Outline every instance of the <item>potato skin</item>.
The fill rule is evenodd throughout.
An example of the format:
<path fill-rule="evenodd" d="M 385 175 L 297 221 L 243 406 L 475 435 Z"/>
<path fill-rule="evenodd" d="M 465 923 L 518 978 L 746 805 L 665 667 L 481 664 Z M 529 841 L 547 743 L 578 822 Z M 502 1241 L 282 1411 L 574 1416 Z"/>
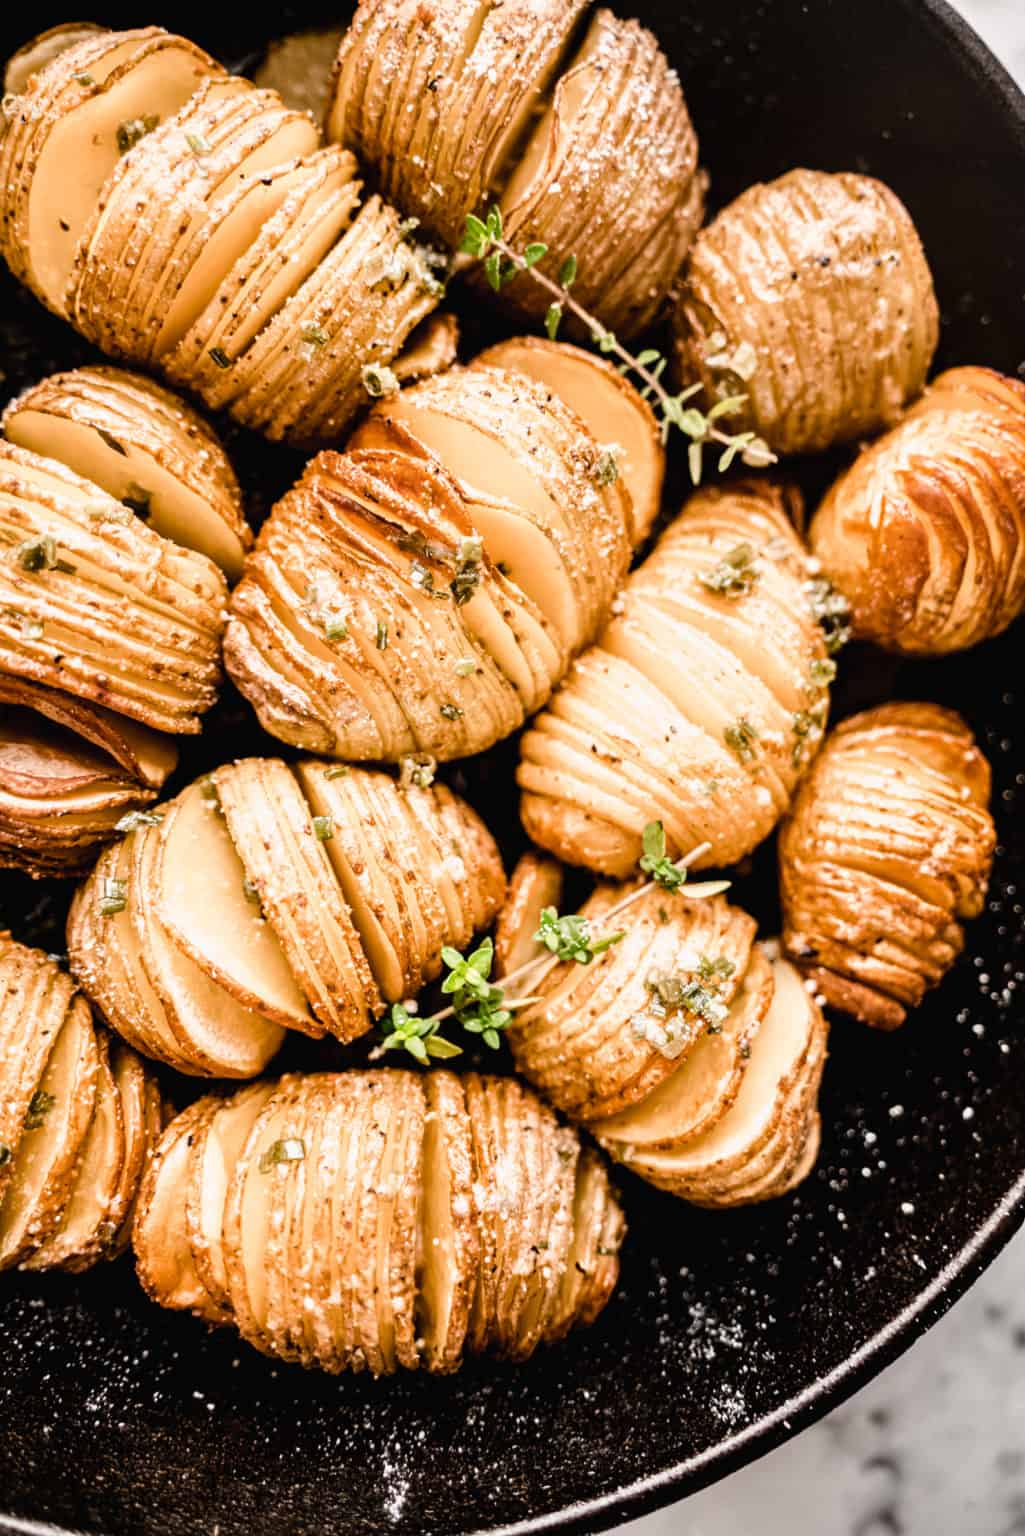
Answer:
<path fill-rule="evenodd" d="M 786 950 L 829 1004 L 875 1027 L 895 1029 L 945 973 L 963 947 L 963 922 L 982 911 L 996 837 L 989 809 L 990 769 L 960 716 L 936 705 L 897 702 L 849 718 L 833 732 L 798 795 L 781 833 L 779 850 Z"/>
<path fill-rule="evenodd" d="M 154 1300 L 216 1322 L 233 1321 L 247 1341 L 268 1355 L 337 1373 L 347 1369 L 388 1375 L 401 1367 L 446 1372 L 456 1369 L 466 1353 L 495 1352 L 518 1361 L 597 1315 L 615 1286 L 624 1223 L 604 1166 L 532 1091 L 513 1079 L 433 1071 L 427 1076 L 407 1071 L 363 1070 L 284 1077 L 261 1098 L 222 1191 L 223 1293 L 211 1294 L 203 1283 L 212 1233 L 200 1227 L 203 1137 L 182 1144 L 183 1133 L 232 1101 L 202 1100 L 169 1125 L 145 1186 L 134 1238 L 140 1275 Z M 449 1261 L 445 1337 L 427 1339 L 435 1321 L 424 1310 L 425 1270 L 440 1242 Z M 441 1116 L 448 1189 L 432 1204 L 424 1198 L 426 1126 Z M 169 1228 L 147 1214 L 184 1205 L 184 1221 Z"/>
<path fill-rule="evenodd" d="M 644 825 L 654 818 L 663 820 L 669 851 L 677 856 L 708 842 L 695 867 L 721 867 L 743 857 L 770 833 L 821 739 L 828 708 L 829 666 L 823 636 L 809 608 L 805 554 L 787 513 L 800 506 L 787 491 L 767 480 L 749 480 L 703 490 L 694 495 L 623 589 L 615 614 L 598 642 L 580 657 L 546 709 L 534 719 L 522 740 L 518 778 L 523 822 L 532 841 L 564 860 L 622 879 L 636 868 Z M 751 582 L 721 590 L 714 587 L 727 556 L 746 550 Z"/>
<path fill-rule="evenodd" d="M 960 367 L 940 374 L 897 426 L 865 450 L 829 490 L 809 529 L 813 552 L 850 601 L 856 634 L 892 651 L 914 655 L 943 655 L 972 646 L 1003 632 L 1025 607 L 1025 384 L 983 367 Z"/>
<path fill-rule="evenodd" d="M 674 313 L 677 362 L 686 379 L 701 381 L 709 400 L 746 393 L 749 401 L 734 430 L 754 429 L 779 454 L 817 451 L 889 426 L 922 390 L 938 338 L 938 310 L 929 268 L 911 218 L 897 196 L 883 183 L 862 175 L 797 169 L 772 182 L 749 187 L 699 234 L 691 252 Z"/>

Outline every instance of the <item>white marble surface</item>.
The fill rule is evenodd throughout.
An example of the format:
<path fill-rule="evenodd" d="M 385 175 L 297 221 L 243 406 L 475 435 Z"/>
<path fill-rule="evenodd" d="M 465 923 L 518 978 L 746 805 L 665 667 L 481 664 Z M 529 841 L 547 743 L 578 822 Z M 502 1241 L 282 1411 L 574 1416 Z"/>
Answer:
<path fill-rule="evenodd" d="M 655 1515 L 622 1527 L 622 1536 L 1025 1536 L 1025 1236 L 1022 1232 L 956 1307 L 888 1370 L 846 1404 L 782 1448 L 713 1487 Z M 1025 0 L 959 0 L 958 7 L 1019 80 L 1025 85 Z"/>

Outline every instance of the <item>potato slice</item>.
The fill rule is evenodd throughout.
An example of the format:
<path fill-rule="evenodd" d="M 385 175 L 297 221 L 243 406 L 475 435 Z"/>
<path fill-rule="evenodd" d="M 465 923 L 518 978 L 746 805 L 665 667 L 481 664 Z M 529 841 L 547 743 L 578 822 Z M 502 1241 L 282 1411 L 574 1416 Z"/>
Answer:
<path fill-rule="evenodd" d="M 23 1262 L 48 1240 L 59 1223 L 73 1183 L 81 1148 L 92 1119 L 97 1090 L 99 1053 L 89 1007 L 83 998 L 75 998 L 56 1037 L 39 1083 L 30 1100 L 0 1208 L 0 1270 Z"/>
<path fill-rule="evenodd" d="M 25 1269 L 43 1269 L 60 1266 L 85 1267 L 102 1253 L 118 1228 L 107 1218 L 120 1184 L 127 1149 L 120 1095 L 111 1066 L 108 1037 L 97 1036 L 98 1057 L 95 1101 L 90 1124 L 80 1144 L 80 1154 L 63 1210 L 46 1239 L 37 1245 L 31 1256 L 21 1260 Z"/>
<path fill-rule="evenodd" d="M 189 41 L 164 33 L 139 46 L 137 52 L 97 85 L 82 87 L 82 97 L 73 109 L 65 108 L 36 148 L 27 209 L 29 266 L 24 279 L 43 302 L 61 314 L 76 248 L 106 180 L 116 166 L 120 154 L 119 131 L 126 124 L 169 117 L 193 94 L 202 79 L 220 70 L 213 60 Z"/>
<path fill-rule="evenodd" d="M 573 1242 L 567 1257 L 555 1309 L 546 1329 L 545 1343 L 556 1343 L 574 1326 L 588 1325 L 600 1314 L 615 1289 L 619 1271 L 618 1255 L 625 1233 L 625 1220 L 615 1191 L 610 1184 L 604 1162 L 592 1146 L 583 1146 L 577 1164 L 573 1216 Z"/>
<path fill-rule="evenodd" d="M 215 1307 L 221 1309 L 225 1320 L 230 1320 L 231 1312 L 227 1302 L 227 1277 L 223 1245 L 223 1223 L 228 1184 L 235 1166 L 242 1155 L 253 1125 L 274 1090 L 270 1083 L 257 1083 L 228 1098 L 215 1101 L 211 1112 L 205 1114 L 191 1131 L 192 1145 L 187 1165 L 185 1182 L 180 1186 L 186 1200 L 186 1229 L 191 1260 L 200 1283 Z"/>
<path fill-rule="evenodd" d="M 444 371 L 456 362 L 459 338 L 459 324 L 456 315 L 448 310 L 430 315 L 418 325 L 410 335 L 403 350 L 393 359 L 392 371 L 400 384 L 417 381 Z"/>
<path fill-rule="evenodd" d="M 699 491 L 627 583 L 617 615 L 523 739 L 518 781 L 525 792 L 521 811 L 530 838 L 569 863 L 584 863 L 604 873 L 623 874 L 636 865 L 644 825 L 655 815 L 664 822 L 670 853 L 681 854 L 706 841 L 710 846 L 698 865 L 724 865 L 744 856 L 772 830 L 821 741 L 828 710 L 828 686 L 833 670 L 807 597 L 804 554 L 788 516 L 792 498 L 771 483 L 750 481 Z M 666 671 L 665 655 L 677 657 L 678 665 Z"/>
<path fill-rule="evenodd" d="M 138 1055 L 120 1040 L 114 1040 L 111 1052 L 111 1066 L 119 1098 L 124 1149 L 119 1180 L 108 1204 L 105 1220 L 98 1232 L 102 1254 L 111 1258 L 119 1256 L 128 1246 L 139 1188 L 154 1147 L 163 1129 L 163 1108 L 159 1086 Z M 82 1266 L 83 1260 L 75 1257 L 64 1266 L 74 1270 Z"/>
<path fill-rule="evenodd" d="M 498 918 L 495 937 L 496 974 L 501 977 L 519 969 L 531 960 L 539 958 L 546 952 L 535 940 L 534 936 L 539 929 L 542 911 L 547 907 L 559 908 L 563 887 L 563 873 L 559 863 L 529 850 L 519 860 L 510 879 L 507 897 Z"/>
<path fill-rule="evenodd" d="M 584 422 L 597 443 L 611 452 L 616 472 L 622 479 L 632 502 L 632 542 L 637 546 L 647 537 L 658 514 L 665 468 L 665 453 L 652 407 L 607 358 L 574 346 L 529 335 L 501 342 L 482 353 L 474 362 L 526 375 L 559 396 Z"/>
<path fill-rule="evenodd" d="M 17 95 L 24 91 L 32 77 L 59 55 L 76 44 L 103 31 L 98 25 L 86 22 L 57 25 L 45 30 L 24 44 L 9 58 L 5 67 L 3 88 L 6 93 Z"/>
<path fill-rule="evenodd" d="M 204 393 L 219 386 L 225 358 L 232 364 L 313 272 L 347 226 L 357 206 L 361 183 L 356 178 L 357 165 L 352 155 L 333 146 L 318 150 L 298 161 L 269 170 L 266 176 L 281 184 L 285 195 L 278 209 L 236 259 L 217 290 L 177 345 L 161 359 L 168 377 Z"/>
<path fill-rule="evenodd" d="M 160 919 L 164 843 L 155 828 L 148 828 L 130 834 L 129 887 L 139 949 L 139 959 L 178 1045 L 180 1069 L 194 1075 L 250 1078 L 264 1067 L 282 1043 L 282 1027 L 258 1013 L 240 1005 L 230 993 L 216 983 L 174 941 Z"/>
<path fill-rule="evenodd" d="M 320 1029 L 310 1026 L 309 1033 L 329 1031 L 345 1042 L 365 1033 L 382 1005 L 355 927 L 340 893 L 326 846 L 336 835 L 332 817 L 312 814 L 305 798 L 301 767 L 297 776 L 278 759 L 247 759 L 216 771 L 214 781 L 228 831 L 257 896 L 261 910 L 279 942 L 288 967 L 319 1021 Z"/>
<path fill-rule="evenodd" d="M 40 952 L 15 943 L 8 934 L 0 934 L 0 1150 L 0 1202 L 11 1180 L 14 1161 L 32 1102 L 75 996 L 72 982 Z"/>
<path fill-rule="evenodd" d="M 232 467 L 217 437 L 194 410 L 146 378 L 111 368 L 85 368 L 49 377 L 17 397 L 3 412 L 3 431 L 9 441 L 38 454 L 48 454 L 137 513 L 161 536 L 204 554 L 220 566 L 230 581 L 238 578 L 252 535 L 244 516 L 241 495 Z"/>
<path fill-rule="evenodd" d="M 460 1365 L 480 1263 L 480 1236 L 473 1214 L 474 1167 L 469 1118 L 463 1084 L 450 1073 L 433 1071 L 425 1079 L 426 1106 L 419 1216 L 419 1241 L 416 1286 L 417 1307 L 416 1330 L 427 1370 L 448 1374 Z"/>
<path fill-rule="evenodd" d="M 317 1028 L 272 927 L 262 913 L 259 899 L 251 899 L 246 883 L 248 877 L 210 787 L 201 783 L 188 787 L 166 811 L 158 846 L 158 917 L 174 944 L 244 1009 L 284 1027 L 315 1033 Z"/>
<path fill-rule="evenodd" d="M 182 1196 L 189 1174 L 197 1134 L 219 1107 L 219 1099 L 208 1097 L 196 1101 L 173 1120 L 161 1139 L 142 1183 L 133 1231 L 133 1241 L 138 1279 L 149 1296 L 161 1305 L 175 1310 L 189 1310 L 212 1324 L 226 1321 L 225 1315 L 215 1303 L 197 1274 L 189 1242 L 186 1204 Z"/>

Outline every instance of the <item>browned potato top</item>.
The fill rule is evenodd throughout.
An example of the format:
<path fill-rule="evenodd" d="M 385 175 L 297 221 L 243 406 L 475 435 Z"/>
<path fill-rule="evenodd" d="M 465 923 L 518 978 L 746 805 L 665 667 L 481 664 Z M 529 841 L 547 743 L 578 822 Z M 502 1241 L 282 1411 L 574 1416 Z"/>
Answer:
<path fill-rule="evenodd" d="M 881 182 L 862 175 L 795 169 L 772 183 L 750 186 L 700 233 L 692 250 L 675 312 L 677 355 L 682 374 L 703 384 L 709 400 L 746 394 L 746 412 L 730 421 L 755 430 L 778 453 L 812 452 L 890 425 L 922 390 L 938 338 L 938 311 L 930 272 L 911 218 L 897 196 Z"/>
<path fill-rule="evenodd" d="M 249 1088 L 232 1098 L 202 1100 L 169 1125 L 144 1186 L 134 1233 L 140 1279 L 156 1301 L 219 1322 L 233 1321 L 247 1341 L 269 1355 L 329 1370 L 388 1374 L 402 1367 L 450 1373 L 468 1353 L 490 1351 L 518 1361 L 597 1315 L 615 1288 L 624 1220 L 600 1159 L 529 1090 L 510 1079 L 434 1071 L 425 1076 L 393 1070 L 295 1076 Z"/>
<path fill-rule="evenodd" d="M 1025 384 L 985 368 L 963 367 L 940 374 L 898 425 L 864 451 L 832 487 L 813 519 L 810 536 L 813 552 L 850 600 L 856 633 L 894 651 L 934 656 L 969 647 L 1002 632 L 1025 606 Z"/>
<path fill-rule="evenodd" d="M 829 1003 L 879 1028 L 894 1028 L 948 970 L 963 946 L 962 921 L 982 911 L 995 843 L 994 825 L 989 813 L 990 769 L 962 718 L 936 705 L 898 702 L 847 719 L 832 734 L 796 798 L 779 840 L 785 947 Z"/>

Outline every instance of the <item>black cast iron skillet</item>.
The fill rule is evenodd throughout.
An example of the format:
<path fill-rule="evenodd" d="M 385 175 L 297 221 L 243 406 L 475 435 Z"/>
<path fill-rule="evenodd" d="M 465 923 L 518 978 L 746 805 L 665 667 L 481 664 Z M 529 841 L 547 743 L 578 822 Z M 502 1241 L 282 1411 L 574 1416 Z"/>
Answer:
<path fill-rule="evenodd" d="M 1025 1211 L 1025 1040 L 1022 1028 L 1025 770 L 1019 628 L 1001 641 L 952 661 L 910 666 L 866 650 L 843 659 L 840 713 L 892 695 L 938 699 L 965 712 L 992 760 L 1001 843 L 988 911 L 972 928 L 962 963 L 901 1034 L 887 1037 L 838 1022 L 822 1098 L 826 1136 L 819 1168 L 797 1197 L 751 1212 L 709 1216 L 622 1176 L 631 1229 L 620 1289 L 598 1325 L 521 1369 L 476 1363 L 450 1381 L 333 1379 L 273 1365 L 237 1341 L 147 1304 L 126 1262 L 79 1279 L 4 1277 L 0 1281 L 0 1528 L 26 1530 L 25 1520 L 117 1536 L 336 1536 L 562 1530 L 592 1532 L 682 1496 L 767 1450 L 826 1411 L 890 1361 L 956 1299 L 1017 1227 Z M 656 29 L 683 78 L 718 203 L 796 164 L 871 171 L 891 183 L 908 204 L 925 241 L 944 310 L 941 364 L 971 361 L 1025 374 L 1025 99 L 943 0 L 618 0 Z M 105 6 L 94 18 L 120 26 L 159 20 L 234 62 L 252 57 L 275 31 L 337 18 L 316 7 L 249 8 Z M 1 396 L 89 352 L 7 279 L 0 283 Z M 20 936 L 59 949 L 65 890 L 9 876 L 0 883 L 0 916 Z M 448 775 L 479 803 L 512 855 L 518 846 L 508 747 Z M 293 478 L 295 458 L 235 432 L 231 444 L 257 512 Z M 244 706 L 229 696 L 188 754 L 187 771 L 261 744 Z M 773 850 L 763 849 L 734 892 L 771 929 L 776 920 Z M 68 16 L 51 2 L 3 9 L 1 52 Z M 805 477 L 813 493 L 825 471 L 819 463 Z"/>

